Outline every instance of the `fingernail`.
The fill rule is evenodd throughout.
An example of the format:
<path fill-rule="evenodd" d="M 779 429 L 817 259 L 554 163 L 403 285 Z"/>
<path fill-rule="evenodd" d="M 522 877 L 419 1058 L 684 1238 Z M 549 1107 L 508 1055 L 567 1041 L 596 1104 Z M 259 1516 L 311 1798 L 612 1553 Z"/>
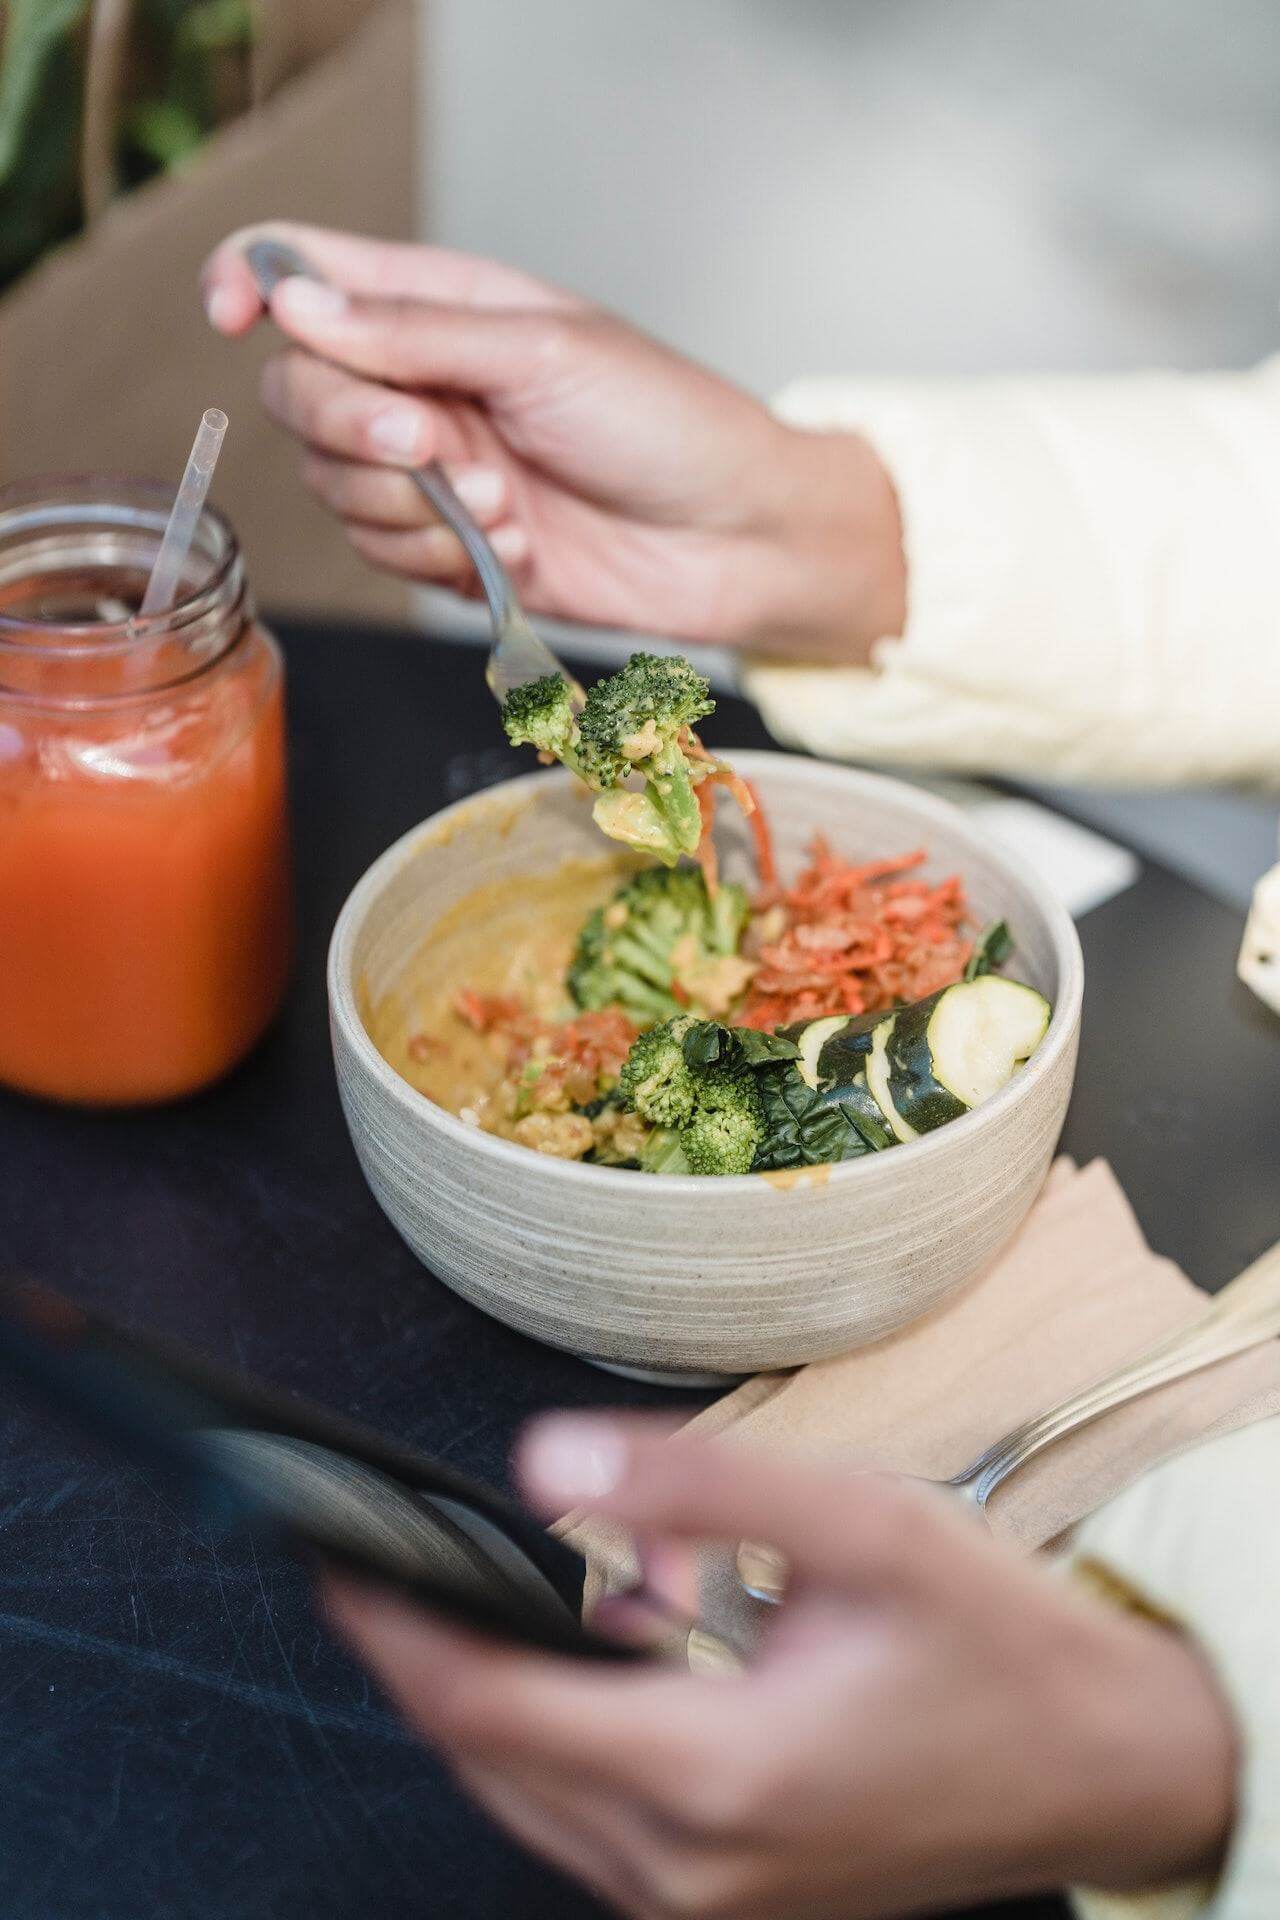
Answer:
<path fill-rule="evenodd" d="M 231 328 L 237 303 L 233 294 L 226 287 L 214 286 L 204 295 L 204 308 L 208 322 L 216 331 L 225 332 Z"/>
<path fill-rule="evenodd" d="M 461 501 L 472 513 L 487 514 L 496 511 L 503 499 L 503 484 L 501 476 L 496 471 L 480 468 L 471 468 L 456 473 L 453 477 L 454 488 Z"/>
<path fill-rule="evenodd" d="M 325 321 L 339 318 L 347 312 L 349 303 L 345 294 L 338 289 L 301 275 L 294 275 L 281 282 L 273 297 L 273 303 L 279 306 L 286 315 L 304 321 Z"/>
<path fill-rule="evenodd" d="M 455 533 L 441 524 L 426 527 L 423 536 L 425 556 L 428 564 L 439 569 L 457 570 L 469 565 L 465 552 Z"/>
<path fill-rule="evenodd" d="M 410 457 L 420 452 L 423 438 L 422 426 L 419 415 L 412 407 L 394 406 L 380 411 L 371 419 L 368 431 L 370 440 L 377 450 L 398 457 Z"/>
<path fill-rule="evenodd" d="M 530 555 L 531 545 L 529 534 L 523 526 L 515 523 L 507 523 L 493 531 L 490 537 L 491 544 L 498 557 L 508 564 L 514 564 L 524 560 Z"/>
<path fill-rule="evenodd" d="M 545 1498 L 568 1505 L 603 1498 L 617 1486 L 625 1469 L 627 1454 L 626 1444 L 617 1430 L 607 1425 L 573 1419 L 556 1419 L 543 1422 L 531 1431 L 523 1447 L 523 1467 Z"/>

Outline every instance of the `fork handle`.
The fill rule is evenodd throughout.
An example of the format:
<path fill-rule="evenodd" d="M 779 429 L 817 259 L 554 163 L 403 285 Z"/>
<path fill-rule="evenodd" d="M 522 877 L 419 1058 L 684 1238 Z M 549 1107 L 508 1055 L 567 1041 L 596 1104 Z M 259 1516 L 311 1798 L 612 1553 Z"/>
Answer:
<path fill-rule="evenodd" d="M 511 607 L 513 596 L 509 579 L 490 542 L 461 501 L 439 462 L 433 460 L 421 469 L 413 470 L 410 476 L 421 493 L 459 540 L 478 574 L 495 628 L 500 628 Z"/>
<path fill-rule="evenodd" d="M 1001 1438 L 949 1483 L 969 1490 L 981 1505 L 1004 1479 L 1050 1444 L 1117 1407 L 1169 1383 L 1280 1335 L 1280 1248 L 1272 1248 L 1219 1293 L 1195 1323 L 1172 1334 L 1111 1373 Z"/>

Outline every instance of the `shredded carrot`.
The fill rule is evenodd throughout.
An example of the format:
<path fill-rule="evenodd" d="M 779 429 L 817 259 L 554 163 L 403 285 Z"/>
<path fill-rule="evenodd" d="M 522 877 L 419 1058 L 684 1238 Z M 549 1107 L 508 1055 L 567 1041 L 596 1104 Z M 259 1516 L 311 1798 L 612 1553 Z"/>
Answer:
<path fill-rule="evenodd" d="M 545 1046 L 538 1085 L 542 1088 L 541 1104 L 547 1105 L 550 1090 L 562 1088 L 574 1105 L 585 1105 L 597 1097 L 605 1086 L 615 1083 L 639 1028 L 617 1008 L 583 1012 L 568 1022 L 543 1024 L 541 1039 Z M 513 1064 L 521 1064 L 522 1041 L 517 1040 Z"/>
<path fill-rule="evenodd" d="M 701 832 L 698 846 L 694 857 L 702 871 L 708 896 L 715 897 L 718 887 L 718 857 L 713 837 L 713 827 L 717 796 L 715 787 L 709 778 L 697 786 L 695 792 L 701 818 Z"/>
<path fill-rule="evenodd" d="M 743 779 L 742 783 L 752 803 L 750 809 L 745 809 L 753 839 L 760 893 L 757 905 L 762 906 L 771 905 L 778 895 L 778 878 L 771 829 L 754 784 Z"/>
<path fill-rule="evenodd" d="M 759 880 L 755 909 L 758 965 L 736 1024 L 767 1030 L 829 1015 L 873 1012 L 921 999 L 961 978 L 971 953 L 964 888 L 958 876 L 930 883 L 916 873 L 926 856 L 921 850 L 855 865 L 836 854 L 821 834 L 811 844 L 809 864 L 790 888 L 780 884 L 769 822 L 753 788 L 688 734 L 681 744 L 705 770 L 695 786 L 702 827 L 697 859 L 710 893 L 716 892 L 718 868 L 712 830 L 719 786 L 732 792 L 750 823 Z M 562 1089 L 579 1105 L 593 1097 L 587 1089 L 614 1081 L 638 1028 L 615 1007 L 556 1024 L 541 1019 L 511 996 L 483 995 L 467 988 L 455 997 L 456 1012 L 477 1032 L 497 1034 L 506 1045 L 509 1070 L 518 1071 L 533 1057 L 544 1093 Z"/>
<path fill-rule="evenodd" d="M 765 1029 L 840 1013 L 859 1014 L 920 999 L 961 977 L 973 943 L 963 934 L 967 903 L 958 876 L 933 884 L 912 875 L 925 857 L 922 851 L 857 865 L 843 861 L 820 835 L 812 843 L 810 863 L 792 887 L 775 894 L 787 917 L 780 934 L 761 949 L 759 966 L 739 1024 Z"/>
<path fill-rule="evenodd" d="M 459 1016 L 478 1033 L 484 1033 L 509 1024 L 514 1020 L 525 1017 L 525 1012 L 519 1000 L 513 996 L 483 995 L 470 988 L 459 991 L 455 998 L 455 1008 Z"/>
<path fill-rule="evenodd" d="M 701 838 L 694 857 L 703 872 L 708 893 L 714 896 L 718 885 L 718 859 L 711 837 L 715 811 L 717 785 L 729 791 L 745 817 L 751 821 L 758 861 L 764 852 L 764 862 L 772 873 L 772 853 L 767 828 L 760 818 L 758 826 L 759 803 L 754 788 L 728 764 L 711 753 L 691 729 L 683 728 L 678 736 L 681 747 L 687 757 L 699 765 L 695 790 L 702 822 Z"/>
<path fill-rule="evenodd" d="M 726 763 L 718 762 L 708 777 L 710 781 L 724 786 L 733 796 L 744 816 L 750 818 L 755 812 L 758 804 L 753 790 L 747 782 Z"/>
<path fill-rule="evenodd" d="M 483 996 L 467 988 L 455 997 L 455 1010 L 478 1031 L 494 1035 L 505 1049 L 506 1072 L 517 1075 L 532 1062 L 538 1093 L 532 1104 L 548 1109 L 587 1104 L 616 1082 L 639 1027 L 617 1007 L 585 1011 L 564 1022 L 543 1019 L 509 996 Z"/>

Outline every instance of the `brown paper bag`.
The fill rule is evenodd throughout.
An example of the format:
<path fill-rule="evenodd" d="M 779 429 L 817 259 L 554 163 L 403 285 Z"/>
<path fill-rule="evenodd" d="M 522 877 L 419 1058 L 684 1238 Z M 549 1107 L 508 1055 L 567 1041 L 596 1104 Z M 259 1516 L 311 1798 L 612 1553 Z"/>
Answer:
<path fill-rule="evenodd" d="M 197 297 L 197 269 L 210 248 L 231 228 L 269 216 L 290 217 L 407 239 L 414 233 L 415 0 L 294 0 L 275 9 L 266 103 L 211 139 L 190 169 L 152 182 L 107 207 L 90 232 L 52 254 L 0 299 L 0 478 L 95 471 L 149 474 L 176 482 L 202 409 L 221 405 L 232 420 L 214 496 L 238 528 L 258 603 L 267 610 L 398 618 L 408 607 L 408 588 L 373 572 L 351 554 L 334 522 L 305 493 L 298 478 L 296 451 L 259 409 L 256 381 L 270 333 L 237 344 L 219 340 L 205 323 Z"/>

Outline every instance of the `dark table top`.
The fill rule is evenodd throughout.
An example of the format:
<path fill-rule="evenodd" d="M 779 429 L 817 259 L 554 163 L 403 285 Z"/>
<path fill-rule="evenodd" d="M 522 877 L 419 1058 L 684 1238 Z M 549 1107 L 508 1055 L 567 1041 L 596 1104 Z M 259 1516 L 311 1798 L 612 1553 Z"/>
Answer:
<path fill-rule="evenodd" d="M 305 1913 L 310 1919 L 575 1920 L 598 1909 L 497 1837 L 402 1730 L 316 1620 L 305 1576 L 286 1560 L 195 1531 L 154 1492 L 9 1406 L 0 1413 L 0 1906 L 5 1920 L 254 1920 Z M 301 933 L 299 974 L 282 1023 L 250 1062 L 220 1087 L 186 1106 L 134 1115 L 81 1114 L 0 1095 L 0 1223 L 6 1260 L 122 1318 L 172 1333 L 498 1481 L 516 1428 L 534 1410 L 556 1404 L 669 1404 L 670 1396 L 614 1380 L 506 1330 L 454 1297 L 415 1263 L 366 1191 L 345 1133 L 330 1070 L 323 975 L 326 938 L 347 889 L 390 840 L 444 803 L 527 766 L 500 742 L 475 652 L 403 633 L 287 629 Z M 1166 872 L 1147 866 L 1139 883 L 1082 922 L 1088 983 L 1079 1083 L 1063 1145 L 1078 1157 L 1110 1157 L 1153 1243 L 1205 1284 L 1218 1286 L 1280 1233 L 1273 1145 L 1280 1127 L 1280 1031 L 1232 981 L 1238 926 L 1230 913 Z M 723 743 L 769 744 L 751 709 L 728 700 L 706 731 Z M 1017 1908 L 1024 1920 L 1064 1911 L 1048 1902 Z"/>

